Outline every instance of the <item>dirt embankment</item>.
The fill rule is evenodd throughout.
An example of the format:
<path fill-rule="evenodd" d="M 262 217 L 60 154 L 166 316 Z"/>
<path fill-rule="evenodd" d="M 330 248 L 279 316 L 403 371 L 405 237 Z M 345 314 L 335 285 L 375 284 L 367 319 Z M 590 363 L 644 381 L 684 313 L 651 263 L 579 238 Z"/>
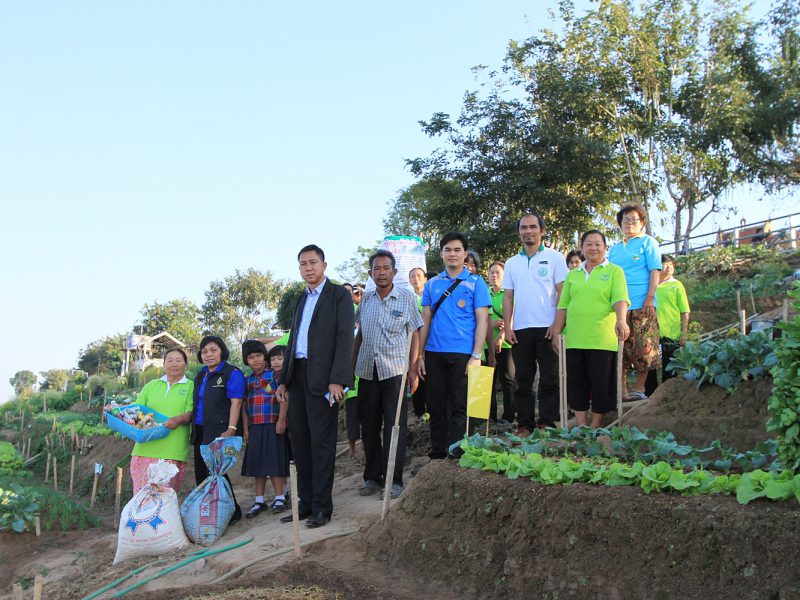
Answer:
<path fill-rule="evenodd" d="M 718 438 L 723 445 L 732 447 L 739 451 L 751 450 L 759 441 L 770 439 L 775 436 L 766 430 L 766 422 L 768 418 L 768 401 L 772 388 L 772 378 L 766 378 L 759 381 L 744 382 L 730 395 L 725 389 L 712 385 L 705 385 L 698 391 L 696 383 L 674 377 L 658 387 L 648 403 L 624 418 L 624 424 L 643 429 L 653 429 L 673 432 L 679 442 L 702 446 Z"/>
<path fill-rule="evenodd" d="M 363 534 L 364 553 L 391 569 L 409 569 L 419 581 L 434 580 L 447 583 L 462 598 L 754 598 L 800 597 L 800 515 L 796 504 L 757 502 L 744 508 L 728 497 L 685 498 L 669 494 L 647 495 L 638 488 L 614 488 L 576 484 L 571 486 L 542 486 L 527 480 L 510 481 L 499 475 L 460 468 L 449 462 L 437 461 L 422 470 L 414 482 L 413 491 L 390 513 L 386 522 L 376 524 Z"/>

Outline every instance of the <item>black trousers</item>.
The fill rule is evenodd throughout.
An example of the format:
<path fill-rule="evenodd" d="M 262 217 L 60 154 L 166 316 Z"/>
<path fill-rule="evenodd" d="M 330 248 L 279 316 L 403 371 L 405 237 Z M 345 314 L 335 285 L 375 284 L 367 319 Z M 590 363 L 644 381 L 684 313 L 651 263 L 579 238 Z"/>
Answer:
<path fill-rule="evenodd" d="M 430 417 L 431 457 L 444 458 L 450 445 L 462 439 L 466 433 L 467 383 L 466 368 L 470 355 L 459 353 L 447 353 L 426 351 L 425 356 L 426 379 L 428 391 L 428 410 Z"/>
<path fill-rule="evenodd" d="M 338 413 L 340 405 L 337 401 L 332 407 L 323 396 L 315 396 L 310 393 L 307 383 L 307 368 L 305 360 L 297 359 L 289 396 L 288 418 L 291 447 L 297 470 L 299 500 L 314 513 L 320 513 L 329 518 L 333 512 L 332 489 L 333 485 L 338 428 Z"/>
<path fill-rule="evenodd" d="M 514 330 L 518 342 L 512 347 L 517 387 L 515 397 L 517 405 L 519 427 L 531 429 L 535 426 L 535 403 L 538 394 L 539 412 L 539 422 L 550 426 L 559 420 L 558 391 L 558 358 L 552 347 L 551 341 L 545 338 L 547 327 Z M 539 386 L 538 393 L 532 388 L 538 367 L 539 374 Z"/>
<path fill-rule="evenodd" d="M 581 411 L 588 411 L 591 402 L 592 413 L 603 414 L 616 409 L 616 362 L 617 352 L 605 350 L 591 349 L 567 349 L 566 353 L 567 387 L 568 405 L 572 410 Z"/>
<path fill-rule="evenodd" d="M 359 395 L 348 398 L 344 401 L 345 409 L 347 437 L 348 441 L 355 441 L 362 438 L 362 431 L 360 411 L 360 382 L 359 384 Z"/>
<path fill-rule="evenodd" d="M 680 340 L 662 337 L 660 338 L 662 373 L 661 383 L 676 376 L 672 373 L 667 371 L 667 367 L 675 352 L 680 346 Z M 645 385 L 645 394 L 650 397 L 658 386 L 657 369 L 649 370 Z"/>
<path fill-rule="evenodd" d="M 496 422 L 497 416 L 496 391 L 501 388 L 503 395 L 503 411 L 502 418 L 509 422 L 513 422 L 516 417 L 516 408 L 515 393 L 516 389 L 515 372 L 515 366 L 511 348 L 503 348 L 500 353 L 496 354 L 496 364 L 491 394 L 490 419 Z"/>
<path fill-rule="evenodd" d="M 400 375 L 379 381 L 376 367 L 371 380 L 360 378 L 359 390 L 360 408 L 362 416 L 362 436 L 366 462 L 363 476 L 365 481 L 371 480 L 385 483 L 389 454 L 391 435 L 395 420 L 402 376 Z M 407 438 L 407 412 L 405 394 L 401 407 L 396 458 L 393 476 L 393 483 L 402 484 L 402 480 Z"/>
<path fill-rule="evenodd" d="M 196 441 L 194 445 L 194 465 L 196 486 L 200 485 L 210 474 L 210 473 L 201 454 L 200 449 L 203 438 L 203 427 L 199 425 L 194 425 L 197 434 Z M 227 473 L 223 477 L 226 479 L 230 487 L 234 502 L 236 512 L 241 512 L 241 509 L 236 498 L 233 485 Z M 244 451 L 239 455 L 241 460 L 244 456 Z"/>
<path fill-rule="evenodd" d="M 427 410 L 427 386 L 425 380 L 420 379 L 416 390 L 412 396 L 412 403 L 414 414 L 418 417 L 422 417 Z"/>

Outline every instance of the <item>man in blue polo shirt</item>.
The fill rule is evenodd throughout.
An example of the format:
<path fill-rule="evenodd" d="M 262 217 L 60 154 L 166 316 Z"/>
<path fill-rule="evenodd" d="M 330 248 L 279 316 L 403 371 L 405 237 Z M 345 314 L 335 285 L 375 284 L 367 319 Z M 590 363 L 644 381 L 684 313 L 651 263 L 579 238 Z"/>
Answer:
<path fill-rule="evenodd" d="M 488 311 L 491 301 L 487 285 L 480 276 L 471 274 L 464 265 L 468 248 L 465 236 L 457 232 L 448 232 L 440 242 L 441 255 L 446 269 L 436 277 L 429 279 L 424 288 L 422 298 L 422 314 L 423 326 L 420 332 L 420 354 L 417 360 L 418 375 L 427 382 L 431 441 L 430 459 L 446 458 L 448 447 L 463 437 L 466 429 L 467 385 L 467 367 L 480 365 L 488 324 Z M 458 457 L 461 453 L 457 451 L 451 456 Z"/>

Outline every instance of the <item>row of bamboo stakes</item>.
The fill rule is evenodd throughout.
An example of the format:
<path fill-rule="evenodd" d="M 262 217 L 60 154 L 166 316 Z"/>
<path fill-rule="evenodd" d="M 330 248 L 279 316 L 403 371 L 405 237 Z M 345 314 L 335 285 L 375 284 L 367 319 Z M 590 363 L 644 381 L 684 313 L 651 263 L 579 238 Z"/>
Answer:
<path fill-rule="evenodd" d="M 71 454 L 70 461 L 68 494 L 73 494 L 74 490 L 77 456 L 88 454 L 92 446 L 86 436 L 76 435 L 74 424 L 71 424 L 69 433 L 59 432 L 56 418 L 53 419 L 52 431 L 44 437 L 46 450 L 31 457 L 32 436 L 25 436 L 25 413 L 21 409 L 18 418 L 20 425 L 20 435 L 16 444 L 17 448 L 23 456 L 26 466 L 46 453 L 46 461 L 44 483 L 52 483 L 54 490 L 59 491 L 59 479 L 58 460 L 55 451 L 59 447 L 64 449 L 68 447 Z M 123 478 L 124 472 L 122 467 L 117 467 L 114 512 L 114 524 L 115 530 L 119 525 Z M 90 504 L 90 511 L 94 508 L 102 469 L 102 465 L 95 464 L 93 468 L 94 474 Z M 33 588 L 33 600 L 41 600 L 43 596 L 44 577 L 36 575 Z M 12 600 L 23 600 L 22 584 L 16 583 L 12 587 Z M 34 517 L 35 536 L 41 536 L 41 520 L 39 515 Z M 8 410 L 5 414 L 5 423 L 9 424 L 12 418 Z"/>
<path fill-rule="evenodd" d="M 42 600 L 43 594 L 44 579 L 42 575 L 38 574 L 34 578 L 33 595 L 33 600 Z M 12 588 L 12 596 L 13 600 L 23 600 L 23 592 L 21 584 L 15 583 Z"/>

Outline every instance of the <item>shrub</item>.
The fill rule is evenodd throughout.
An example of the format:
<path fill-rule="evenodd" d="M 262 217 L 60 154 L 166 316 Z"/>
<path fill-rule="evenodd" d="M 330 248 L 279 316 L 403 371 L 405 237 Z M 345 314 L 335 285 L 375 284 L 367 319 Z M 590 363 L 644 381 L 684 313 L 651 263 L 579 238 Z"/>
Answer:
<path fill-rule="evenodd" d="M 774 381 L 772 395 L 769 400 L 770 417 L 767 424 L 767 430 L 777 432 L 777 438 L 779 457 L 785 468 L 796 470 L 800 464 L 800 314 L 796 314 L 793 320 L 781 323 L 777 326 L 782 330 L 782 336 L 776 340 L 776 353 L 777 363 L 772 370 Z M 790 293 L 796 313 L 800 313 L 800 283 L 795 283 L 795 289 Z"/>
<path fill-rule="evenodd" d="M 23 469 L 24 465 L 24 460 L 22 456 L 10 442 L 0 441 L 0 475 L 10 475 Z"/>

